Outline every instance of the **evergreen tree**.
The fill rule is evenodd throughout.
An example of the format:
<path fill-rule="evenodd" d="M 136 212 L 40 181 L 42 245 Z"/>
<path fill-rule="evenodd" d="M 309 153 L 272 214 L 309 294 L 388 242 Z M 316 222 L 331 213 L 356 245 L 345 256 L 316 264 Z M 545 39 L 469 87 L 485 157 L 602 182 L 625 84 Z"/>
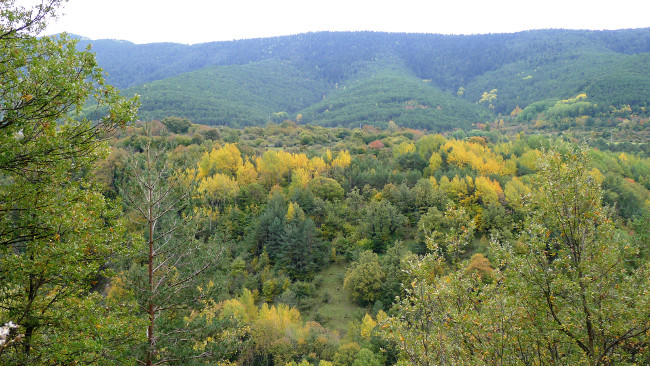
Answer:
<path fill-rule="evenodd" d="M 364 223 L 363 232 L 371 241 L 372 249 L 378 253 L 383 253 L 386 249 L 389 243 L 395 240 L 401 228 L 407 221 L 406 217 L 400 213 L 398 209 L 387 200 L 373 201 L 366 207 L 366 219 Z"/>
<path fill-rule="evenodd" d="M 285 228 L 287 209 L 284 197 L 281 192 L 275 192 L 269 199 L 265 210 L 259 219 L 254 235 L 255 249 L 256 253 L 261 253 L 265 248 L 271 262 L 275 263 L 281 250 Z"/>
<path fill-rule="evenodd" d="M 198 231 L 199 208 L 192 207 L 191 200 L 193 193 L 193 178 L 173 169 L 167 159 L 166 154 L 154 148 L 151 139 L 147 139 L 143 154 L 135 155 L 129 166 L 129 170 L 121 189 L 128 207 L 133 213 L 131 217 L 137 217 L 132 223 L 133 227 L 139 229 L 144 240 L 122 275 L 132 288 L 136 289 L 136 296 L 141 314 L 147 318 L 146 334 L 147 341 L 137 358 L 139 364 L 147 365 L 177 364 L 202 356 L 193 351 L 194 344 L 200 341 L 201 332 L 191 329 L 183 319 L 183 315 L 188 316 L 194 310 L 198 300 L 203 295 L 196 292 L 198 287 L 209 281 L 205 276 L 219 258 L 222 250 L 221 246 L 212 239 L 199 238 Z"/>
<path fill-rule="evenodd" d="M 287 215 L 287 219 L 282 238 L 281 250 L 279 254 L 277 263 L 279 267 L 287 271 L 292 278 L 303 279 L 312 277 L 314 273 L 319 267 L 325 258 L 324 245 L 317 235 L 314 221 L 310 218 L 306 216 L 300 207 L 297 203 L 290 203 Z"/>

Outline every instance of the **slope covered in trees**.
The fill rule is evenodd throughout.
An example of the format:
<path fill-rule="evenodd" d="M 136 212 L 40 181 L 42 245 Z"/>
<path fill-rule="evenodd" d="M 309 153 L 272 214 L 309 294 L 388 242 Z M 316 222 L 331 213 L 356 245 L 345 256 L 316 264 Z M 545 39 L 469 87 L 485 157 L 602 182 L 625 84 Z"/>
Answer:
<path fill-rule="evenodd" d="M 323 94 L 328 88 L 324 81 L 314 79 L 309 75 L 285 61 L 267 60 L 242 65 L 212 66 L 166 79 L 158 80 L 125 90 L 124 94 L 138 93 L 141 97 L 140 117 L 145 118 L 161 119 L 173 115 L 181 115 L 197 123 L 209 125 L 223 125 L 236 126 L 261 125 L 273 119 L 281 121 L 288 117 L 288 112 L 295 116 L 299 110 L 322 99 Z M 277 117 L 272 114 L 285 111 L 285 115 Z"/>
<path fill-rule="evenodd" d="M 100 64 L 108 73 L 108 79 L 121 87 L 137 87 L 127 93 L 137 92 L 144 96 L 141 118 L 161 118 L 159 110 L 207 124 L 259 125 L 266 122 L 273 113 L 313 115 L 310 122 L 326 125 L 354 126 L 349 117 L 321 113 L 330 105 L 351 113 L 361 123 L 385 126 L 391 118 L 403 115 L 402 105 L 385 105 L 372 112 L 367 103 L 381 103 L 382 88 L 404 90 L 394 97 L 408 103 L 410 96 L 424 106 L 433 100 L 451 107 L 438 112 L 429 111 L 404 121 L 403 125 L 421 128 L 438 129 L 457 123 L 464 125 L 489 121 L 492 113 L 508 114 L 518 106 L 523 109 L 529 104 L 546 99 L 564 99 L 584 93 L 604 111 L 629 105 L 635 114 L 647 115 L 650 85 L 647 57 L 650 50 L 650 32 L 647 28 L 634 30 L 603 31 L 540 30 L 509 34 L 458 36 L 380 33 L 373 32 L 311 33 L 292 36 L 199 44 L 195 45 L 159 44 L 136 45 L 123 41 L 83 41 L 79 44 L 93 43 Z M 483 93 L 497 90 L 489 103 L 478 103 L 486 112 L 459 115 L 456 98 L 474 104 L 482 99 Z M 215 81 L 214 69 L 234 75 L 250 73 L 244 82 Z M 261 88 L 248 104 L 256 113 L 251 114 L 240 106 L 242 95 L 250 96 L 252 84 Z M 263 85 L 285 79 L 285 83 L 279 83 L 277 93 L 268 91 Z M 341 94 L 341 86 L 360 88 L 356 94 Z M 377 67 L 391 70 L 391 78 L 373 79 L 373 75 L 385 76 Z M 289 93 L 282 85 L 298 84 L 298 90 Z M 255 72 L 257 65 L 266 65 L 261 69 L 271 75 Z M 205 103 L 211 104 L 207 110 L 198 111 Z M 298 76 L 315 82 L 298 82 Z M 416 82 L 417 78 L 423 80 L 428 89 Z M 304 98 L 295 103 L 298 93 Z"/>
<path fill-rule="evenodd" d="M 328 126 L 354 126 L 361 123 L 385 127 L 389 121 L 393 121 L 399 125 L 438 131 L 447 131 L 457 128 L 470 129 L 473 121 L 487 121 L 493 119 L 493 113 L 474 104 L 461 100 L 430 85 L 430 81 L 420 79 L 411 74 L 404 68 L 389 64 L 384 60 L 377 60 L 354 80 L 339 84 L 321 101 L 301 111 L 303 121 Z"/>

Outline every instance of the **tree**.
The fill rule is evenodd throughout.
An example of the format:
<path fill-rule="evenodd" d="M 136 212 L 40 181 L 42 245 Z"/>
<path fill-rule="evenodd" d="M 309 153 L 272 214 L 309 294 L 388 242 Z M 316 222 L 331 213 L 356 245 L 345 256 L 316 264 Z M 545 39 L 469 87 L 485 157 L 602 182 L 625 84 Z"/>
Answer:
<path fill-rule="evenodd" d="M 321 176 L 318 176 L 309 182 L 308 186 L 314 195 L 324 200 L 334 201 L 341 200 L 345 194 L 344 190 L 338 182 L 334 179 Z"/>
<path fill-rule="evenodd" d="M 409 279 L 405 271 L 406 264 L 413 256 L 401 241 L 397 241 L 394 245 L 389 248 L 386 253 L 381 259 L 381 265 L 386 275 L 382 284 L 381 295 L 380 299 L 387 309 L 395 301 L 398 296 L 402 297 L 405 284 L 406 285 Z"/>
<path fill-rule="evenodd" d="M 640 250 L 634 244 L 626 241 L 616 228 L 607 210 L 601 203 L 601 188 L 589 171 L 589 152 L 584 148 L 577 150 L 569 148 L 565 153 L 554 151 L 545 153 L 538 163 L 542 177 L 541 186 L 535 197 L 537 209 L 525 227 L 523 244 L 517 249 L 521 254 L 509 255 L 507 263 L 512 267 L 508 277 L 523 306 L 534 311 L 529 325 L 538 335 L 544 335 L 544 363 L 578 363 L 600 365 L 633 360 L 632 351 L 637 340 L 644 339 L 647 343 L 647 333 L 650 328 L 650 285 L 649 266 L 647 261 L 636 268 L 628 268 Z"/>
<path fill-rule="evenodd" d="M 379 298 L 385 273 L 379 262 L 378 255 L 369 250 L 365 250 L 351 266 L 347 272 L 344 281 L 344 288 L 349 291 L 353 299 L 362 303 L 372 303 Z"/>
<path fill-rule="evenodd" d="M 193 310 L 191 306 L 200 295 L 195 292 L 201 276 L 220 258 L 221 248 L 210 240 L 198 239 L 197 212 L 191 205 L 193 178 L 173 169 L 167 161 L 166 155 L 152 148 L 152 140 L 148 139 L 141 156 L 136 156 L 130 163 L 129 172 L 122 191 L 129 206 L 138 218 L 133 224 L 141 226 L 145 240 L 144 251 L 138 252 L 124 275 L 138 292 L 137 297 L 140 308 L 147 318 L 147 343 L 142 354 L 138 356 L 138 363 L 144 365 L 177 364 L 185 360 L 205 356 L 204 354 L 193 354 L 189 351 L 181 350 L 185 347 L 191 348 L 195 345 L 197 333 L 192 331 L 182 322 L 176 324 L 184 312 L 187 316 Z"/>
<path fill-rule="evenodd" d="M 393 310 L 396 315 L 387 319 L 379 325 L 383 337 L 395 344 L 400 353 L 400 358 L 414 365 L 430 366 L 437 365 L 459 365 L 516 364 L 517 358 L 501 357 L 505 348 L 509 351 L 518 344 L 517 332 L 507 332 L 511 327 L 512 316 L 504 310 L 502 292 L 497 291 L 496 285 L 482 285 L 478 276 L 466 275 L 463 270 L 457 270 L 445 275 L 440 269 L 444 267 L 444 258 L 433 252 L 417 261 L 413 261 L 408 269 L 408 274 L 414 279 L 405 290 L 406 296 L 394 305 Z"/>
<path fill-rule="evenodd" d="M 243 160 L 240 151 L 234 144 L 226 143 L 224 146 L 218 149 L 214 149 L 209 153 L 205 153 L 198 164 L 199 172 L 199 178 L 208 177 L 218 173 L 226 174 L 233 177 L 237 175 L 239 169 L 243 168 Z"/>
<path fill-rule="evenodd" d="M 263 153 L 264 154 L 256 159 L 256 165 L 259 175 L 260 183 L 269 188 L 275 184 L 284 184 L 290 173 L 291 167 L 291 154 L 283 151 L 278 151 L 268 150 Z"/>
<path fill-rule="evenodd" d="M 386 250 L 388 243 L 393 242 L 401 228 L 407 221 L 406 217 L 400 213 L 398 209 L 387 200 L 380 201 L 373 201 L 367 206 L 365 211 L 366 219 L 362 229 L 364 234 L 370 239 L 373 250 L 378 253 L 382 253 Z"/>
<path fill-rule="evenodd" d="M 516 177 L 513 177 L 505 186 L 504 194 L 507 202 L 513 209 L 519 212 L 524 210 L 526 205 L 527 198 L 530 196 L 531 192 L 530 188 L 528 187 Z"/>
<path fill-rule="evenodd" d="M 350 166 L 351 162 L 351 157 L 350 153 L 346 150 L 340 150 L 336 158 L 331 162 L 331 166 L 334 168 L 344 169 Z"/>
<path fill-rule="evenodd" d="M 497 99 L 497 94 L 498 90 L 497 89 L 493 89 L 488 92 L 484 92 L 481 97 L 479 101 L 479 103 L 487 103 L 489 104 L 489 108 L 494 109 L 494 107 L 491 103 Z"/>
<path fill-rule="evenodd" d="M 313 220 L 305 215 L 303 211 L 297 203 L 290 203 L 287 211 L 285 227 L 284 227 L 280 249 L 277 262 L 278 266 L 286 270 L 289 275 L 293 278 L 303 279 L 311 277 L 323 261 L 325 254 L 325 247 L 316 232 L 316 228 Z"/>
<path fill-rule="evenodd" d="M 428 249 L 443 256 L 451 263 L 455 263 L 459 261 L 462 255 L 471 242 L 476 226 L 475 222 L 462 206 L 459 207 L 453 204 L 448 204 L 443 216 L 435 207 L 431 209 L 422 218 L 419 224 L 421 229 L 425 234 L 426 239 L 425 241 Z"/>
<path fill-rule="evenodd" d="M 172 116 L 171 117 L 167 117 L 161 120 L 161 123 L 171 132 L 178 134 L 187 133 L 192 124 L 187 118 Z"/>
<path fill-rule="evenodd" d="M 90 292 L 92 285 L 99 280 L 110 257 L 122 248 L 119 215 L 102 196 L 100 188 L 93 180 L 91 169 L 96 161 L 108 153 L 101 140 L 109 132 L 135 119 L 137 101 L 120 98 L 116 90 L 105 84 L 93 54 L 88 51 L 77 51 L 76 42 L 66 35 L 54 37 L 37 37 L 51 17 L 55 16 L 63 1 L 49 0 L 30 8 L 16 6 L 13 1 L 3 1 L 0 5 L 0 308 L 0 323 L 15 322 L 22 337 L 0 351 L 0 364 L 20 365 L 123 362 L 124 351 L 136 337 L 123 308 L 117 304 L 107 305 L 99 294 Z M 87 102 L 95 107 L 88 114 L 83 109 Z"/>
<path fill-rule="evenodd" d="M 266 208 L 258 220 L 255 230 L 253 234 L 255 245 L 254 251 L 261 254 L 265 249 L 269 256 L 269 259 L 275 263 L 280 253 L 281 248 L 285 231 L 287 208 L 284 197 L 281 193 L 276 191 L 269 199 Z"/>
<path fill-rule="evenodd" d="M 352 364 L 352 366 L 381 366 L 383 363 L 372 351 L 366 348 L 361 348 L 357 355 L 355 360 Z"/>
<path fill-rule="evenodd" d="M 202 180 L 199 184 L 198 191 L 204 198 L 204 199 L 213 210 L 221 211 L 224 207 L 226 203 L 232 202 L 239 192 L 239 186 L 236 181 L 227 175 L 218 173 L 213 176 L 208 177 Z"/>

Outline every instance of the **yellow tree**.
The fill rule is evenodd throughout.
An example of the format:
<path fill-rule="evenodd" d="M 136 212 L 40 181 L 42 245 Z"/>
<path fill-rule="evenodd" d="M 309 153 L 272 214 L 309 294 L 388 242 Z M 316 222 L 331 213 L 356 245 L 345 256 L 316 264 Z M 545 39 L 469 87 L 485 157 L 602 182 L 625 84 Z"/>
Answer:
<path fill-rule="evenodd" d="M 451 140 L 446 143 L 442 146 L 442 150 L 446 151 L 448 155 L 447 157 L 447 161 L 450 165 L 454 165 L 462 168 L 470 163 L 470 156 L 467 150 L 467 146 L 461 141 L 455 140 Z"/>
<path fill-rule="evenodd" d="M 393 149 L 393 153 L 394 157 L 398 157 L 405 154 L 416 151 L 416 147 L 415 144 L 407 142 L 403 142 Z"/>
<path fill-rule="evenodd" d="M 493 104 L 491 103 L 497 99 L 497 94 L 498 90 L 497 89 L 493 89 L 488 92 L 484 92 L 481 97 L 481 98 L 478 103 L 487 103 L 489 104 L 489 108 L 494 108 Z"/>
<path fill-rule="evenodd" d="M 334 168 L 346 169 L 351 163 L 351 157 L 350 153 L 346 150 L 340 150 L 336 158 L 332 161 L 331 166 Z"/>
<path fill-rule="evenodd" d="M 499 198 L 503 196 L 503 192 L 498 182 L 483 176 L 479 176 L 474 180 L 475 188 L 475 195 L 478 200 L 482 201 L 484 205 L 492 204 L 496 204 L 499 202 Z"/>
<path fill-rule="evenodd" d="M 256 166 L 259 176 L 260 182 L 267 187 L 270 187 L 276 184 L 283 185 L 289 176 L 289 174 L 291 167 L 291 154 L 281 151 L 267 150 L 269 151 L 264 152 L 262 156 L 256 158 Z"/>
<path fill-rule="evenodd" d="M 526 202 L 530 196 L 532 190 L 522 182 L 517 177 L 513 177 L 505 186 L 504 194 L 507 201 L 510 206 L 514 209 L 518 211 L 523 210 Z"/>
<path fill-rule="evenodd" d="M 243 165 L 239 167 L 236 174 L 237 178 L 237 181 L 240 186 L 244 186 L 253 183 L 257 181 L 258 175 L 257 171 L 254 166 L 250 161 L 246 161 Z"/>
<path fill-rule="evenodd" d="M 239 149 L 234 144 L 226 143 L 224 146 L 218 149 L 214 149 L 209 153 L 205 153 L 198 164 L 199 168 L 199 178 L 201 178 L 213 175 L 217 173 L 229 174 L 231 176 L 236 176 L 238 169 L 244 164 Z"/>
<path fill-rule="evenodd" d="M 309 159 L 306 155 L 301 153 L 302 154 L 291 154 L 291 168 L 293 169 L 297 169 L 308 170 L 309 166 Z"/>
<path fill-rule="evenodd" d="M 218 210 L 222 208 L 224 204 L 234 199 L 239 191 L 239 186 L 235 180 L 227 175 L 218 173 L 213 176 L 203 179 L 199 184 L 198 190 L 205 198 L 212 207 Z"/>
<path fill-rule="evenodd" d="M 320 157 L 317 156 L 310 159 L 309 166 L 310 171 L 312 172 L 314 176 L 318 175 L 327 169 L 327 165 L 324 160 Z"/>
<path fill-rule="evenodd" d="M 441 155 L 435 152 L 433 152 L 429 160 L 429 165 L 428 170 L 429 168 L 429 173 L 431 174 L 438 170 L 442 165 L 442 159 Z"/>

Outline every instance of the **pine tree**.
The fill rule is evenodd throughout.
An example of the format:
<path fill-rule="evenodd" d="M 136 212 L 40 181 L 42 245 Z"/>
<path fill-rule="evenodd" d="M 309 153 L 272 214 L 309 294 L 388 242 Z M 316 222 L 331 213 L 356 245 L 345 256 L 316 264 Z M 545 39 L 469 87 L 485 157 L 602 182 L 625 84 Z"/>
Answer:
<path fill-rule="evenodd" d="M 281 249 L 282 238 L 284 234 L 287 210 L 284 197 L 281 192 L 275 192 L 269 199 L 267 206 L 264 212 L 260 217 L 254 234 L 255 252 L 259 254 L 265 249 L 271 262 L 275 263 Z"/>
<path fill-rule="evenodd" d="M 183 314 L 189 315 L 200 296 L 197 289 L 205 275 L 220 257 L 222 248 L 216 241 L 198 238 L 198 216 L 200 212 L 191 205 L 193 189 L 193 178 L 173 169 L 167 160 L 166 154 L 152 147 L 152 140 L 148 138 L 141 155 L 136 155 L 129 163 L 129 170 L 122 188 L 128 209 L 132 210 L 137 218 L 132 224 L 136 227 L 140 226 L 144 240 L 142 247 L 122 274 L 135 290 L 141 314 L 147 318 L 147 342 L 138 358 L 138 363 L 148 366 L 167 364 L 178 364 L 182 361 L 203 356 L 191 351 L 200 333 L 191 329 L 181 320 Z"/>
<path fill-rule="evenodd" d="M 295 279 L 303 279 L 312 277 L 314 273 L 323 261 L 325 256 L 323 243 L 317 235 L 314 221 L 306 215 L 297 203 L 290 203 L 287 215 L 287 219 L 284 232 L 282 239 L 281 250 L 279 254 L 277 263 L 279 267 L 287 271 L 290 276 Z"/>

